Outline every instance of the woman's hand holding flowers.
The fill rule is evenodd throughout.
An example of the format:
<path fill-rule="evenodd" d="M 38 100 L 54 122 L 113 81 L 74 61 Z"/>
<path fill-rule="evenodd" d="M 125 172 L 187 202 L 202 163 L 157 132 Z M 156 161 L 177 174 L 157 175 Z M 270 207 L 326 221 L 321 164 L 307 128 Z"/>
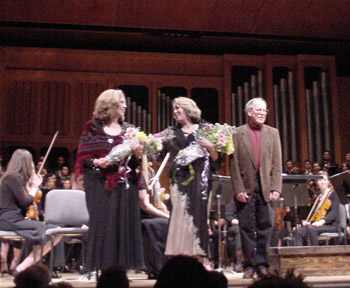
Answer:
<path fill-rule="evenodd" d="M 136 157 L 141 158 L 143 154 L 144 148 L 144 142 L 140 142 L 138 138 L 136 137 L 135 137 L 130 140 L 130 145 L 131 149 Z"/>
<path fill-rule="evenodd" d="M 211 151 L 216 148 L 215 147 L 214 144 L 208 140 L 202 137 L 201 137 L 197 139 L 197 143 L 199 144 L 201 148 L 205 148 L 206 149 L 210 152 Z"/>
<path fill-rule="evenodd" d="M 97 167 L 106 168 L 110 165 L 113 164 L 111 163 L 113 162 L 108 159 L 104 157 L 105 158 L 94 159 L 93 161 L 93 165 Z"/>
<path fill-rule="evenodd" d="M 216 161 L 218 157 L 218 154 L 215 148 L 215 146 L 212 142 L 205 138 L 201 137 L 200 136 L 197 140 L 197 142 L 201 148 L 206 149 L 210 154 L 213 160 Z"/>

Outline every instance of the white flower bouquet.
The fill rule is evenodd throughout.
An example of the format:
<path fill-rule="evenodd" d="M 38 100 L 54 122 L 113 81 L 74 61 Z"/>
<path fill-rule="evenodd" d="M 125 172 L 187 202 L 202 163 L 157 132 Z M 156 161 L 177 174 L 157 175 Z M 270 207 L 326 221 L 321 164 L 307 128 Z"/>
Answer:
<path fill-rule="evenodd" d="M 188 165 L 197 159 L 201 158 L 208 154 L 208 152 L 200 147 L 196 142 L 192 142 L 190 145 L 183 149 L 179 151 L 175 158 L 175 162 L 180 165 L 182 166 L 186 166 Z"/>
<path fill-rule="evenodd" d="M 136 137 L 141 143 L 146 141 L 147 137 L 145 133 L 141 131 L 140 132 L 140 128 L 130 127 L 128 128 L 127 128 L 125 133 L 123 137 L 124 138 L 124 142 L 112 148 L 112 149 L 106 157 L 108 159 L 114 163 L 117 163 L 123 160 L 127 157 L 131 155 L 132 155 L 132 150 L 130 146 L 130 140 Z"/>
<path fill-rule="evenodd" d="M 106 157 L 114 163 L 120 162 L 121 161 L 132 154 L 132 150 L 130 144 L 131 139 L 136 138 L 140 141 L 139 142 L 144 144 L 144 154 L 149 154 L 156 153 L 162 150 L 163 146 L 162 141 L 162 137 L 158 134 L 149 134 L 148 136 L 138 128 L 131 127 L 126 129 L 126 131 L 123 137 L 124 141 L 123 143 L 112 148 L 112 149 Z"/>
<path fill-rule="evenodd" d="M 163 139 L 160 134 L 149 134 L 147 137 L 146 141 L 144 143 L 144 153 L 148 155 L 149 154 L 157 153 L 163 149 Z"/>
<path fill-rule="evenodd" d="M 221 124 L 217 123 L 215 125 L 211 124 L 203 124 L 202 128 L 195 130 L 195 139 L 204 138 L 208 140 L 213 143 L 216 150 L 218 152 L 229 155 L 234 152 L 234 147 L 233 143 L 232 138 L 235 133 L 234 128 L 236 127 L 225 124 Z M 188 165 L 197 159 L 204 157 L 206 155 L 210 155 L 206 149 L 202 149 L 197 142 L 193 142 L 187 147 L 179 151 L 175 158 L 176 163 L 180 165 L 184 166 Z"/>

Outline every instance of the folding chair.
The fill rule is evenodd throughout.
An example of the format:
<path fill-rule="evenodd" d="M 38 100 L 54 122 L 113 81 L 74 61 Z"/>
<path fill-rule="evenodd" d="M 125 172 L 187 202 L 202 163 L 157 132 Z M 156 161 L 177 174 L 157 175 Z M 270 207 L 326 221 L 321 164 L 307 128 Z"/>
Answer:
<path fill-rule="evenodd" d="M 23 256 L 26 244 L 25 246 L 25 244 L 27 240 L 22 236 L 12 231 L 10 231 L 0 230 L 0 242 L 3 241 L 16 241 L 21 242 L 21 252 L 20 258 Z M 35 249 L 35 244 L 33 244 L 32 246 L 33 252 Z M 34 262 L 36 262 L 35 253 L 34 254 Z"/>
<path fill-rule="evenodd" d="M 45 204 L 45 212 L 44 221 L 48 224 L 58 225 L 59 227 L 46 230 L 46 235 L 51 237 L 51 249 L 53 249 L 54 240 L 55 236 L 60 235 L 80 238 L 86 236 L 88 232 L 88 226 L 82 226 L 88 224 L 89 218 L 85 197 L 85 192 L 80 190 L 62 189 L 53 189 L 46 195 Z M 53 272 L 53 254 L 51 250 L 50 265 L 50 271 Z M 82 264 L 84 268 L 84 259 L 85 249 L 82 241 Z"/>
<path fill-rule="evenodd" d="M 343 204 L 339 204 L 339 227 L 338 232 L 329 232 L 321 233 L 318 238 L 320 240 L 324 240 L 326 245 L 329 245 L 329 241 L 332 239 L 338 238 L 339 239 L 339 243 L 344 243 L 342 244 L 346 245 L 346 235 L 347 218 L 345 206 Z"/>

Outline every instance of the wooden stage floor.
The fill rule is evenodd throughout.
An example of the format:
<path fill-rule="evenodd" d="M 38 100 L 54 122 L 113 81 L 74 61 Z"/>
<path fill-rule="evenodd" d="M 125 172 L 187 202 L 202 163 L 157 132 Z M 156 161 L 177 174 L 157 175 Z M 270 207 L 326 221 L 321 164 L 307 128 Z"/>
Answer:
<path fill-rule="evenodd" d="M 311 287 L 333 288 L 340 287 L 346 287 L 350 288 L 350 275 L 346 276 L 313 276 L 305 277 L 304 281 Z M 82 277 L 77 273 L 63 273 L 62 278 L 53 280 L 54 283 L 62 281 L 65 281 L 69 283 L 74 287 L 85 288 L 96 288 L 96 282 L 94 278 L 89 279 L 79 279 Z M 128 276 L 130 280 L 130 287 L 147 288 L 151 288 L 155 285 L 155 280 L 147 280 L 147 275 L 143 273 L 139 273 L 129 272 Z M 229 287 L 237 287 L 235 288 L 244 287 L 248 287 L 254 281 L 249 279 L 242 279 L 243 273 L 232 274 L 228 272 L 224 272 L 224 275 L 228 278 Z M 7 275 L 3 277 L 0 276 L 0 288 L 10 288 L 14 287 L 13 277 Z"/>

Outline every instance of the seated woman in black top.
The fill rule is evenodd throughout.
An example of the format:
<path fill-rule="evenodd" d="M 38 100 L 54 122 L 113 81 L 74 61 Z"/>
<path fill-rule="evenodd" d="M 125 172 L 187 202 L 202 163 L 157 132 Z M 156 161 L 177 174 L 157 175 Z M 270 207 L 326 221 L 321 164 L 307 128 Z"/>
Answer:
<path fill-rule="evenodd" d="M 45 231 L 56 226 L 52 225 L 48 225 L 40 221 L 30 220 L 25 218 L 26 208 L 31 205 L 42 181 L 42 177 L 34 173 L 34 165 L 31 154 L 26 149 L 17 149 L 13 154 L 7 167 L 7 170 L 0 179 L 1 188 L 0 199 L 0 230 L 13 231 L 22 236 L 32 243 L 46 243 L 43 248 L 44 255 L 49 251 L 51 246 L 45 237 Z M 19 264 L 14 272 L 15 274 L 34 264 L 34 259 L 40 260 L 40 247 L 37 245 L 35 251 L 33 251 Z M 59 236 L 53 241 L 55 246 L 62 237 Z"/>
<path fill-rule="evenodd" d="M 320 195 L 316 199 L 313 208 L 313 210 L 308 217 L 309 219 L 302 221 L 302 227 L 296 230 L 296 246 L 302 246 L 306 242 L 307 245 L 316 246 L 318 245 L 318 235 L 325 232 L 338 232 L 339 224 L 339 207 L 340 201 L 328 177 L 328 173 L 324 171 L 321 171 L 317 174 L 323 176 L 323 178 L 317 180 L 317 184 L 320 190 Z"/>

